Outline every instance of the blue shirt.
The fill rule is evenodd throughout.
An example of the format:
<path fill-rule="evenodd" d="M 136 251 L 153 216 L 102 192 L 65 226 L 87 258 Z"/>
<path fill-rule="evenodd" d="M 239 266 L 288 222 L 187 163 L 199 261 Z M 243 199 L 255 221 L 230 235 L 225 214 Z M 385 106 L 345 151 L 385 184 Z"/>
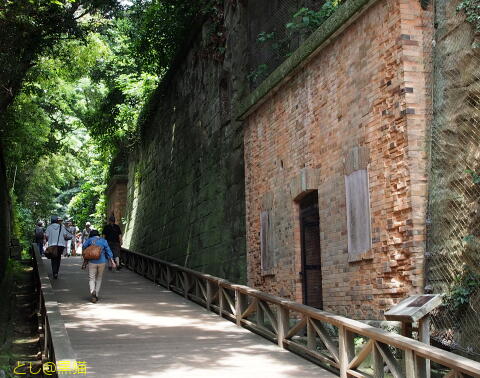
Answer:
<path fill-rule="evenodd" d="M 109 259 L 113 259 L 113 255 L 111 249 L 110 249 L 106 240 L 98 236 L 95 236 L 90 238 L 84 243 L 82 248 L 85 249 L 89 246 L 93 244 L 94 241 L 96 246 L 97 245 L 102 247 L 102 251 L 99 259 L 93 260 L 89 260 L 89 263 L 97 264 L 106 263 L 108 258 Z"/>

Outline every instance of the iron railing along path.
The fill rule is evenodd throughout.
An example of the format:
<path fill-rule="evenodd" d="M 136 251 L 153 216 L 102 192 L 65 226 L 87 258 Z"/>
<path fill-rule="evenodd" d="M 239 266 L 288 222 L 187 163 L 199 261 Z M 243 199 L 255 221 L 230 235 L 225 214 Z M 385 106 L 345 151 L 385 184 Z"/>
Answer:
<path fill-rule="evenodd" d="M 43 368 L 48 371 L 48 376 L 54 376 L 71 377 L 78 376 L 78 371 L 77 358 L 72 346 L 61 315 L 56 297 L 49 278 L 48 273 L 36 244 L 32 244 L 33 254 L 34 277 L 37 297 L 37 308 L 36 310 L 39 320 L 40 341 L 42 345 L 42 360 Z"/>
<path fill-rule="evenodd" d="M 246 286 L 233 284 L 225 280 L 158 259 L 154 257 L 122 249 L 121 258 L 126 267 L 160 285 L 185 297 L 235 323 L 259 334 L 285 348 L 338 372 L 341 377 L 384 377 L 387 370 L 394 378 L 418 378 L 435 376 L 454 377 L 480 377 L 480 363 L 468 359 L 412 339 L 377 328 L 358 321 L 339 316 L 263 292 Z M 428 372 L 423 368 L 427 359 L 434 363 Z"/>

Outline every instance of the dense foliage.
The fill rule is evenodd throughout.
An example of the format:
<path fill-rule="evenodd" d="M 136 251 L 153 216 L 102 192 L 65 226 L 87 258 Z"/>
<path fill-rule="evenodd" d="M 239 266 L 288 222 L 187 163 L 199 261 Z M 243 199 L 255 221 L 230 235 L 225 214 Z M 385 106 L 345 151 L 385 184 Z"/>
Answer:
<path fill-rule="evenodd" d="M 8 193 L 12 193 L 15 184 L 17 189 L 21 188 L 22 177 L 29 177 L 24 167 L 30 172 L 34 167 L 26 161 L 39 161 L 41 156 L 47 156 L 55 146 L 57 138 L 49 137 L 61 118 L 58 113 L 54 115 L 46 111 L 47 117 L 42 119 L 42 114 L 35 114 L 39 107 L 28 107 L 36 102 L 26 100 L 30 95 L 25 92 L 24 101 L 19 102 L 16 107 L 11 106 L 18 96 L 27 75 L 35 66 L 40 54 L 44 54 L 62 40 L 74 38 L 81 38 L 98 26 L 97 19 L 112 16 L 118 5 L 117 0 L 0 0 L 0 177 L 0 226 L 3 232 L 0 238 L 0 282 L 7 264 L 10 223 L 13 214 L 22 214 L 33 213 L 33 211 L 23 212 L 9 209 Z M 22 116 L 27 114 L 31 116 L 30 121 L 22 122 Z M 4 148 L 17 154 L 4 156 Z M 10 168 L 10 179 L 7 183 L 7 168 Z M 44 127 L 49 117 L 51 120 L 48 129 Z M 25 200 L 20 196 L 16 196 L 19 203 Z M 39 86 L 37 93 L 43 89 Z M 14 184 L 18 176 L 19 182 Z M 11 146 L 16 143 L 16 149 Z M 37 126 L 37 119 L 41 125 Z M 38 139 L 33 137 L 38 135 Z"/>
<path fill-rule="evenodd" d="M 298 47 L 298 42 L 304 40 L 324 23 L 337 9 L 343 0 L 331 0 L 325 2 L 318 10 L 314 10 L 304 7 L 301 8 L 292 15 L 290 21 L 286 23 L 283 30 L 265 32 L 258 33 L 257 42 L 260 48 L 269 50 L 271 59 L 267 62 L 261 64 L 257 67 L 248 75 L 252 84 L 256 85 L 263 81 L 272 70 L 292 54 L 294 50 Z"/>
<path fill-rule="evenodd" d="M 0 36 L 0 145 L 0 151 L 5 157 L 8 187 L 13 204 L 14 234 L 27 245 L 32 236 L 33 226 L 39 219 L 48 221 L 52 213 L 72 218 L 81 228 L 87 220 L 99 227 L 105 218 L 105 190 L 108 176 L 122 169 L 120 163 L 110 167 L 112 160 L 119 155 L 125 156 L 138 141 L 138 120 L 140 112 L 150 95 L 172 63 L 180 47 L 187 37 L 193 22 L 211 14 L 221 15 L 218 5 L 222 1 L 152 0 L 135 0 L 130 2 L 111 0 L 22 0 L 16 1 L 0 0 L 0 27 L 8 32 Z M 219 32 L 215 38 L 221 39 Z"/>
<path fill-rule="evenodd" d="M 463 11 L 466 16 L 466 20 L 471 23 L 474 28 L 476 34 L 480 33 L 480 0 L 464 0 L 460 2 L 457 8 L 457 11 Z"/>
<path fill-rule="evenodd" d="M 455 276 L 452 284 L 444 299 L 444 303 L 448 310 L 458 315 L 466 311 L 466 307 L 470 304 L 472 297 L 480 288 L 480 275 L 468 267 L 462 267 L 462 273 Z"/>
<path fill-rule="evenodd" d="M 84 171 L 89 152 L 84 146 L 88 138 L 86 129 L 79 116 L 78 108 L 83 100 L 81 85 L 85 79 L 84 75 L 104 53 L 104 45 L 94 37 L 84 42 L 69 40 L 63 41 L 55 46 L 55 55 L 42 55 L 25 78 L 22 90 L 10 107 L 5 117 L 5 131 L 4 135 L 8 177 L 12 184 L 11 190 L 15 195 L 17 212 L 23 214 L 23 221 L 30 224 L 30 230 L 21 228 L 22 232 L 16 235 L 26 242 L 34 224 L 38 219 L 48 219 L 50 214 L 63 213 L 70 199 L 75 193 L 83 178 L 79 173 Z"/>
<path fill-rule="evenodd" d="M 55 45 L 59 39 L 81 37 L 98 24 L 97 17 L 110 15 L 118 6 L 116 0 L 42 0 L 35 1 L 28 0 L 1 0 L 0 5 L 0 47 L 0 68 L 0 113 L 3 113 L 16 96 L 21 87 L 22 82 L 26 74 L 31 67 L 33 62 L 40 52 L 47 47 Z"/>
<path fill-rule="evenodd" d="M 156 73 L 162 75 L 169 66 L 191 27 L 191 22 L 194 18 L 203 9 L 205 1 L 152 0 L 154 1 L 136 0 L 129 11 L 130 18 L 133 27 L 128 30 L 128 35 L 131 41 L 131 50 L 137 63 L 147 72 Z"/>

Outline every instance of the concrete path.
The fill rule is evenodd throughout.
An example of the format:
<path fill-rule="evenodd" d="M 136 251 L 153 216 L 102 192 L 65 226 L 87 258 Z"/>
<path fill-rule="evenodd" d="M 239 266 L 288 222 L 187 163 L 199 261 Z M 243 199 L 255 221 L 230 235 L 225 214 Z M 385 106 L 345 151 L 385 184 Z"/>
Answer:
<path fill-rule="evenodd" d="M 88 376 L 96 377 L 220 377 L 224 378 L 241 377 L 334 377 L 334 375 L 309 362 L 242 328 L 167 290 L 124 268 L 119 272 L 105 272 L 98 304 L 89 303 L 87 272 L 80 269 L 81 261 L 79 257 L 62 258 L 59 280 L 52 280 L 67 330 L 79 361 L 86 361 Z"/>

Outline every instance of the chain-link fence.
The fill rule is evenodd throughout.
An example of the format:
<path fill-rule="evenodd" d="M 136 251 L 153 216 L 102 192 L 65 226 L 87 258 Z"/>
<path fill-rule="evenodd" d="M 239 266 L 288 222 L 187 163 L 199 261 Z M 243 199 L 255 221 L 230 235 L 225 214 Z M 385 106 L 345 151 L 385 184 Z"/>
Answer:
<path fill-rule="evenodd" d="M 459 353 L 466 354 L 469 358 L 480 359 L 480 134 L 480 49 L 471 25 L 465 19 L 465 15 L 457 10 L 458 0 L 436 0 L 436 19 L 437 31 L 435 35 L 433 89 L 434 115 L 431 136 L 431 174 L 428 225 L 427 283 L 435 293 L 446 293 L 444 305 L 433 317 L 433 339 Z"/>
<path fill-rule="evenodd" d="M 338 7 L 340 0 L 329 1 L 321 0 L 249 0 L 248 5 L 249 31 L 249 80 L 252 91 L 291 54 Z"/>

